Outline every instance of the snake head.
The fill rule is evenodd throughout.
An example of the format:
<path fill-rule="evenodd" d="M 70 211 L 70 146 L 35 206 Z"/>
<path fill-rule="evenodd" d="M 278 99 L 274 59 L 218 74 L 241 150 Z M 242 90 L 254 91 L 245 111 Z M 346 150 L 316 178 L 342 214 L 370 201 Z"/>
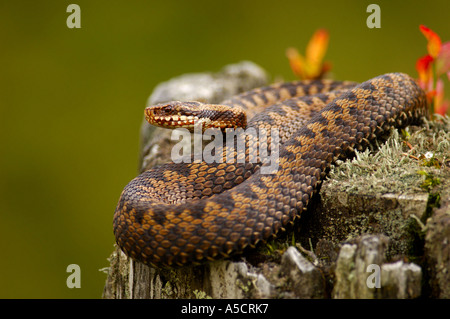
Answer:
<path fill-rule="evenodd" d="M 246 127 L 246 114 L 242 109 L 234 108 L 225 105 L 207 104 L 193 101 L 189 102 L 172 101 L 170 102 L 147 107 L 145 110 L 145 117 L 148 122 L 153 125 L 171 129 L 180 128 L 186 128 L 192 132 L 197 126 L 203 131 L 209 128 L 217 128 L 221 129 L 242 127 Z"/>

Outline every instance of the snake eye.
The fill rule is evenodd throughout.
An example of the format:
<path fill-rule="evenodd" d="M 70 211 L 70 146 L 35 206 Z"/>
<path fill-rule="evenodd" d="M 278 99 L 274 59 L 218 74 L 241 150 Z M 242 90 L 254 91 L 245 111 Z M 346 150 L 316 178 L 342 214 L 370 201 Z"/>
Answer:
<path fill-rule="evenodd" d="M 174 101 L 166 104 L 159 104 L 149 108 L 152 108 L 155 114 L 155 115 L 164 116 L 182 115 L 191 116 L 197 115 L 199 111 L 195 108 L 199 106 L 197 105 L 192 105 L 193 102 L 182 102 Z"/>
<path fill-rule="evenodd" d="M 146 107 L 145 112 L 146 116 L 162 116 L 164 117 L 173 115 L 177 113 L 177 107 L 170 103 L 168 104 L 160 104 L 152 106 Z"/>
<path fill-rule="evenodd" d="M 158 114 L 158 115 L 163 116 L 168 116 L 172 115 L 177 112 L 176 111 L 174 105 L 170 104 L 165 104 L 167 105 L 163 105 L 156 109 Z"/>

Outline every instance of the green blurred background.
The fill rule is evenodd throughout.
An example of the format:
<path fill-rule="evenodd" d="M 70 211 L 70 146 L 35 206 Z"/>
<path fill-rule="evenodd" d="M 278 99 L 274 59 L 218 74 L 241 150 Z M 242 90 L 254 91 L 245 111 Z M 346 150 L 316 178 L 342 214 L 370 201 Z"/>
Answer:
<path fill-rule="evenodd" d="M 381 29 L 368 29 L 366 7 L 374 1 L 247 1 L 243 0 L 213 1 L 72 1 L 0 1 L 1 72 L 0 97 L 0 298 L 100 298 L 106 275 L 98 269 L 109 266 L 107 259 L 113 249 L 112 217 L 121 189 L 137 174 L 139 130 L 147 97 L 158 83 L 187 72 L 219 71 L 226 64 L 250 60 L 265 68 L 273 78 L 295 79 L 285 56 L 286 47 L 295 46 L 303 53 L 307 42 L 317 28 L 327 28 L 331 34 L 326 60 L 332 61 L 334 78 L 362 81 L 382 73 L 400 71 L 417 76 L 414 66 L 417 58 L 426 53 L 426 42 L 419 30 L 419 24 L 425 24 L 438 33 L 444 41 L 450 39 L 449 0 L 405 1 L 376 1 L 381 6 Z M 66 285 L 66 266 L 74 263 L 81 267 L 81 289 L 69 289 Z M 66 27 L 67 7 L 71 2 L 81 6 L 81 29 L 70 29 Z"/>

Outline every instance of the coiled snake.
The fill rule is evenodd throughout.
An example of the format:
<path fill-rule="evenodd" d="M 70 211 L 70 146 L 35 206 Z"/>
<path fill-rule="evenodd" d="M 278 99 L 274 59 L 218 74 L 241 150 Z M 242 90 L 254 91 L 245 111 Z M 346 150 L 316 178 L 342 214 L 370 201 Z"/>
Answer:
<path fill-rule="evenodd" d="M 147 119 L 163 126 L 192 125 L 191 121 L 205 109 L 208 115 L 211 108 L 228 119 L 237 118 L 238 109 L 251 107 L 250 114 L 269 106 L 264 111 L 253 116 L 248 122 L 247 127 L 265 128 L 269 137 L 264 145 L 275 144 L 269 133 L 275 128 L 279 131 L 280 143 L 276 169 L 269 174 L 261 174 L 261 168 L 270 164 L 261 160 L 252 163 L 251 156 L 257 154 L 259 142 L 255 136 L 247 136 L 245 140 L 245 154 L 232 153 L 237 156 L 234 162 L 212 162 L 196 161 L 186 164 L 169 163 L 146 171 L 131 181 L 123 190 L 114 215 L 114 233 L 118 244 L 125 253 L 134 259 L 153 266 L 179 266 L 213 260 L 240 253 L 247 247 L 251 247 L 276 235 L 301 215 L 308 205 L 312 196 L 319 188 L 330 167 L 337 159 L 351 157 L 355 150 L 364 148 L 376 139 L 385 137 L 393 126 L 400 128 L 413 123 L 420 123 L 422 118 L 427 115 L 426 95 L 407 74 L 391 73 L 377 77 L 358 85 L 350 82 L 312 81 L 279 84 L 253 90 L 222 103 L 231 107 L 205 105 L 198 102 L 175 102 L 145 109 Z M 220 116 L 213 115 L 212 122 L 223 123 L 228 122 Z M 218 124 L 223 128 L 228 124 Z M 222 155 L 225 160 L 225 147 Z"/>

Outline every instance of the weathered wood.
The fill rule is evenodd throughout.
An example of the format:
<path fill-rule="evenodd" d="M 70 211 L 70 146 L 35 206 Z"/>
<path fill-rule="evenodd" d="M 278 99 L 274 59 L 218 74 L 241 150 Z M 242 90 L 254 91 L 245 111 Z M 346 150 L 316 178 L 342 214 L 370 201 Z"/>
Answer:
<path fill-rule="evenodd" d="M 441 193 L 441 207 L 435 211 L 432 217 L 430 217 L 426 224 L 427 229 L 425 241 L 425 253 L 429 275 L 429 286 L 431 297 L 435 298 L 450 299 L 450 186 Z"/>

